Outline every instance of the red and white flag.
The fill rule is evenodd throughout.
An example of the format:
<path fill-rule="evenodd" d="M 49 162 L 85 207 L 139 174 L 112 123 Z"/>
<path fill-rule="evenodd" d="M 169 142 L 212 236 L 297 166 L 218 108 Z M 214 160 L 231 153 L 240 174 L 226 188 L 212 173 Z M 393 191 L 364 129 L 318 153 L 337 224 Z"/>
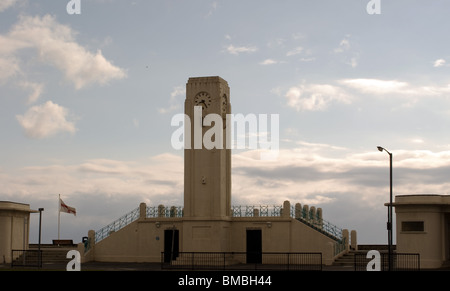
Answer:
<path fill-rule="evenodd" d="M 59 198 L 60 202 L 60 212 L 66 212 L 64 213 L 74 214 L 75 217 L 76 215 L 76 209 L 67 205 L 60 199 Z"/>

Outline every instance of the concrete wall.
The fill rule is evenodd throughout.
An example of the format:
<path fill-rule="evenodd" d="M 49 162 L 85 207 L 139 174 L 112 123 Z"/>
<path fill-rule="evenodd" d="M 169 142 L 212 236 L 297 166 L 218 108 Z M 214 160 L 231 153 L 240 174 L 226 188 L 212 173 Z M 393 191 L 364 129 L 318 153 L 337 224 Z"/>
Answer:
<path fill-rule="evenodd" d="M 29 226 L 30 212 L 32 212 L 27 204 L 16 203 L 12 202 L 0 202 L 0 263 L 11 263 L 12 259 L 12 250 L 24 250 L 28 249 L 29 241 Z"/>
<path fill-rule="evenodd" d="M 146 218 L 137 220 L 124 228 L 112 234 L 93 247 L 90 260 L 109 262 L 161 262 L 161 254 L 164 250 L 164 230 L 176 228 L 179 232 L 179 252 L 246 252 L 246 229 L 261 229 L 262 237 L 262 252 L 321 252 L 324 264 L 331 264 L 334 256 L 333 249 L 334 241 L 321 233 L 290 217 L 235 217 L 227 220 L 197 220 L 178 218 Z"/>
<path fill-rule="evenodd" d="M 396 213 L 397 253 L 420 253 L 420 268 L 438 268 L 442 266 L 444 262 L 449 260 L 449 215 L 450 197 L 445 195 L 406 195 L 402 196 L 397 196 L 394 204 Z M 412 231 L 403 228 L 403 222 L 423 222 L 423 231 Z"/>
<path fill-rule="evenodd" d="M 152 219 L 140 219 L 134 222 L 120 230 L 111 234 L 106 238 L 94 245 L 92 250 L 94 254 L 90 260 L 108 262 L 160 262 L 161 258 L 161 254 L 164 250 L 164 230 L 176 228 L 182 232 L 182 225 L 180 219 L 171 218 L 171 219 L 164 218 Z M 180 233 L 180 238 L 182 237 L 182 233 Z"/>
<path fill-rule="evenodd" d="M 397 227 L 397 253 L 420 253 L 421 267 L 424 268 L 436 268 L 441 267 L 446 258 L 445 259 L 444 238 L 444 220 L 443 222 L 444 215 L 440 212 L 438 207 L 429 206 L 425 207 L 408 207 L 400 209 L 396 209 Z M 423 221 L 424 223 L 424 231 L 402 231 L 402 222 Z"/>

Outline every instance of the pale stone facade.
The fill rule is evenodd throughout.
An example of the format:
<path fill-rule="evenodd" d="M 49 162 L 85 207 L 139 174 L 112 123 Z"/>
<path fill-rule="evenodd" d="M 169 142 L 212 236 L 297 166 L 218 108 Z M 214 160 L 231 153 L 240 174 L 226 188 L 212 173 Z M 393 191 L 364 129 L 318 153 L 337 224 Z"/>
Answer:
<path fill-rule="evenodd" d="M 204 144 L 198 144 L 199 140 L 213 128 L 208 122 L 208 115 L 213 114 L 223 119 L 222 128 L 215 128 L 216 138 L 219 132 L 226 137 L 230 129 L 225 120 L 227 114 L 231 114 L 230 89 L 227 82 L 219 77 L 190 78 L 186 86 L 185 114 L 191 120 L 190 124 L 185 124 L 185 133 L 192 137 L 185 142 L 184 185 L 184 206 L 182 215 L 172 215 L 173 207 L 170 215 L 160 215 L 165 211 L 163 206 L 158 207 L 158 215 L 148 216 L 146 204 L 141 204 L 139 210 L 139 218 L 120 230 L 112 232 L 98 243 L 92 230 L 89 234 L 89 247 L 79 244 L 79 250 L 84 253 L 83 261 L 161 262 L 161 253 L 170 249 L 182 252 L 248 252 L 250 247 L 259 252 L 322 252 L 323 264 L 331 264 L 338 253 L 338 241 L 343 237 L 330 237 L 320 231 L 323 226 L 322 209 L 312 206 L 296 204 L 294 210 L 289 201 L 285 201 L 278 215 L 261 214 L 259 209 L 250 209 L 250 217 L 233 216 L 231 202 L 231 150 L 226 148 L 226 139 L 220 140 L 223 146 L 210 149 Z M 202 110 L 200 116 L 193 106 L 201 106 Z M 348 250 L 348 231 L 345 242 L 347 246 L 342 251 Z M 250 239 L 254 245 L 249 245 Z"/>
<path fill-rule="evenodd" d="M 0 263 L 11 263 L 12 259 L 12 250 L 27 250 L 29 245 L 29 229 L 30 213 L 34 213 L 38 211 L 31 210 L 29 205 L 25 204 L 6 201 L 0 201 Z"/>
<path fill-rule="evenodd" d="M 161 262 L 161 253 L 165 251 L 165 231 L 175 230 L 179 232 L 178 237 L 179 252 L 246 252 L 247 230 L 261 230 L 261 238 L 262 252 L 317 252 L 322 253 L 324 264 L 331 264 L 337 255 L 336 248 L 337 242 L 331 238 L 288 215 L 275 217 L 228 217 L 227 219 L 209 220 L 187 218 L 161 217 L 146 217 L 146 204 L 141 202 L 139 219 L 118 231 L 110 233 L 107 237 L 99 242 L 92 245 L 89 251 L 85 253 L 83 261 L 128 262 Z M 343 234 L 346 238 L 346 243 L 343 251 L 348 251 L 349 247 L 348 231 L 344 230 Z M 80 252 L 84 254 L 84 245 L 80 243 L 79 248 Z M 92 230 L 89 235 L 94 243 L 95 235 Z M 290 204 L 287 200 L 284 204 L 286 209 L 290 209 Z"/>
<path fill-rule="evenodd" d="M 396 214 L 397 253 L 420 253 L 420 268 L 438 268 L 449 262 L 450 258 L 450 196 L 446 195 L 400 195 L 395 197 L 394 205 Z"/>

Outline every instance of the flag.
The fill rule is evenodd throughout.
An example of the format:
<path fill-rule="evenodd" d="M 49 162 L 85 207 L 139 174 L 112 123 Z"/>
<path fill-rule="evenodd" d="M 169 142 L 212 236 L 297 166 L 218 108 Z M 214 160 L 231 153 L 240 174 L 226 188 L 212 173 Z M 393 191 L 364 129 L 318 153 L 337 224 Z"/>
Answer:
<path fill-rule="evenodd" d="M 64 213 L 74 214 L 75 217 L 76 215 L 76 209 L 67 205 L 60 199 L 59 198 L 60 202 L 60 212 L 66 212 Z"/>

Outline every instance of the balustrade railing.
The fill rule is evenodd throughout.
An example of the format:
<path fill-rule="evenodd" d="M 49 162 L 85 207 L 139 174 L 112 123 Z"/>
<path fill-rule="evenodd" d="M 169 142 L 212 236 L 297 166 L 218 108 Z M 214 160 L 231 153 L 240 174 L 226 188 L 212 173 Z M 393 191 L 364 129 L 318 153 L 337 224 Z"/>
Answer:
<path fill-rule="evenodd" d="M 294 218 L 330 236 L 338 241 L 342 239 L 342 229 L 322 218 L 322 212 L 320 208 L 316 209 L 313 207 L 309 208 L 305 206 L 302 208 L 297 205 L 289 207 L 289 216 Z M 278 217 L 282 216 L 283 209 L 283 205 L 249 205 L 245 206 L 232 206 L 231 211 L 232 217 Z M 95 233 L 95 241 L 96 243 L 102 240 L 114 232 L 119 230 L 138 219 L 140 215 L 140 207 L 138 207 L 113 222 L 102 228 Z M 146 206 L 145 213 L 146 218 L 179 218 L 184 216 L 183 207 L 179 206 L 166 207 L 162 205 L 157 206 Z"/>
<path fill-rule="evenodd" d="M 288 253 L 266 252 L 253 253 L 241 252 L 180 252 L 174 257 L 163 252 L 161 254 L 161 265 L 162 269 L 177 269 L 200 270 L 315 270 L 319 271 L 322 270 L 322 253 Z"/>
<path fill-rule="evenodd" d="M 139 218 L 139 207 L 135 209 L 116 220 L 104 227 L 99 230 L 95 233 L 95 241 L 96 243 L 102 240 L 108 236 L 112 233 L 117 231 Z"/>

